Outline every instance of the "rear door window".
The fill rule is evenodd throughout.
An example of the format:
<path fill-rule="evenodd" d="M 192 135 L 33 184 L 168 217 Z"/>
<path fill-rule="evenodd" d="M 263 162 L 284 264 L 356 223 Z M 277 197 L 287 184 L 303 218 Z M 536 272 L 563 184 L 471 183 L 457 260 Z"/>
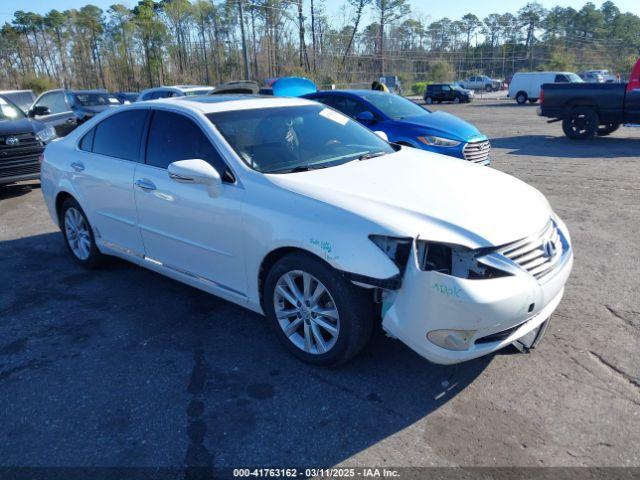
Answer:
<path fill-rule="evenodd" d="M 564 75 L 556 75 L 555 78 L 554 82 L 557 83 L 567 83 L 569 82 L 568 78 Z"/>
<path fill-rule="evenodd" d="M 143 131 L 148 112 L 146 109 L 137 109 L 115 114 L 102 121 L 95 128 L 92 151 L 99 154 L 126 160 L 135 161 L 139 160 L 140 145 Z"/>

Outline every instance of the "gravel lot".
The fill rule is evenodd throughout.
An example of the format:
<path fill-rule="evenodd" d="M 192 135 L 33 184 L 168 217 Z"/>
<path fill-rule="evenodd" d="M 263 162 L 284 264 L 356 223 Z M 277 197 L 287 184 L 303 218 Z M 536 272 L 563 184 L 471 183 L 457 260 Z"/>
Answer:
<path fill-rule="evenodd" d="M 450 367 L 431 365 L 398 342 L 377 334 L 365 353 L 341 370 L 311 368 L 291 358 L 281 347 L 261 317 L 194 289 L 115 259 L 96 273 L 83 271 L 70 260 L 60 235 L 49 219 L 36 181 L 0 188 L 0 464 L 11 466 L 328 466 L 338 464 L 357 466 L 506 465 L 531 466 L 640 466 L 640 184 L 640 131 L 623 128 L 609 137 L 576 143 L 563 137 L 559 124 L 549 124 L 535 115 L 535 106 L 516 106 L 515 102 L 483 100 L 469 105 L 437 105 L 432 108 L 447 110 L 472 122 L 492 138 L 494 167 L 514 175 L 540 189 L 571 229 L 576 259 L 573 275 L 543 344 L 531 355 L 516 354 L 509 349 L 476 361 Z"/>

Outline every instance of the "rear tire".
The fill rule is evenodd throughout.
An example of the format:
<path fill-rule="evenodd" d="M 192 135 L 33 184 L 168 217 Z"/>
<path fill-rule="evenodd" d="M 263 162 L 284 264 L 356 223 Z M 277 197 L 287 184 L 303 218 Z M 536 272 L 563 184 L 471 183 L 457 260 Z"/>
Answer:
<path fill-rule="evenodd" d="M 361 351 L 370 339 L 374 319 L 373 303 L 367 291 L 353 285 L 323 261 L 309 254 L 295 252 L 287 255 L 281 259 L 271 268 L 266 277 L 263 294 L 263 303 L 265 312 L 280 341 L 288 351 L 298 358 L 308 363 L 321 366 L 335 366 L 345 363 Z"/>
<path fill-rule="evenodd" d="M 607 123 L 609 124 L 605 124 L 599 125 L 597 132 L 597 136 L 605 136 L 609 135 L 619 129 L 620 125 L 619 123 Z"/>
<path fill-rule="evenodd" d="M 563 119 L 562 126 L 565 135 L 569 138 L 582 140 L 591 138 L 597 133 L 599 124 L 598 120 L 598 116 L 595 110 L 589 107 L 576 107 Z"/>
<path fill-rule="evenodd" d="M 529 103 L 533 104 L 537 102 L 539 100 L 536 98 L 530 98 L 528 99 Z"/>
<path fill-rule="evenodd" d="M 517 103 L 520 105 L 521 105 L 525 104 L 528 98 L 527 94 L 524 92 L 518 92 L 515 98 Z"/>
<path fill-rule="evenodd" d="M 63 203 L 60 212 L 60 225 L 63 235 L 65 243 L 74 261 L 83 267 L 89 269 L 95 269 L 103 262 L 104 256 L 98 249 L 95 240 L 94 234 L 90 224 L 84 212 L 76 200 L 72 198 L 67 198 Z"/>

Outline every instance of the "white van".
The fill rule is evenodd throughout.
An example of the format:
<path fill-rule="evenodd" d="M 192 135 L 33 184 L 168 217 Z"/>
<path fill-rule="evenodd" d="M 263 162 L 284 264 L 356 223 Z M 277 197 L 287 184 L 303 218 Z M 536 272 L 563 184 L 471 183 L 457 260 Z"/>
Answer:
<path fill-rule="evenodd" d="M 583 81 L 579 76 L 571 72 L 516 72 L 509 85 L 508 97 L 515 98 L 518 104 L 524 104 L 527 100 L 534 104 L 539 98 L 542 85 L 546 83 L 578 83 Z"/>

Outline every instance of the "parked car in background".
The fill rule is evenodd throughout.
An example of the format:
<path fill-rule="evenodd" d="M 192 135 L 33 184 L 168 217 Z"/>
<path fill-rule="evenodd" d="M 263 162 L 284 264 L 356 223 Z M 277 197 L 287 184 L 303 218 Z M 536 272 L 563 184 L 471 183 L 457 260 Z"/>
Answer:
<path fill-rule="evenodd" d="M 488 91 L 486 92 L 496 91 L 500 90 L 502 83 L 500 80 L 496 80 L 484 75 L 479 75 L 477 76 L 472 76 L 465 80 L 458 81 L 457 83 L 466 89 L 478 91 Z"/>
<path fill-rule="evenodd" d="M 115 255 L 265 315 L 278 338 L 293 355 L 314 365 L 331 366 L 346 362 L 365 347 L 376 324 L 434 363 L 453 364 L 482 356 L 514 343 L 530 349 L 540 341 L 561 298 L 574 261 L 569 233 L 540 191 L 504 173 L 412 148 L 393 146 L 346 116 L 323 105 L 297 98 L 227 97 L 220 96 L 137 102 L 93 119 L 67 137 L 48 146 L 42 166 L 42 192 L 52 220 L 60 227 L 71 258 L 85 268 L 97 268 L 104 254 Z M 146 292 L 146 301 L 176 294 L 167 289 Z"/>
<path fill-rule="evenodd" d="M 585 71 L 587 72 L 582 72 L 578 73 L 578 75 L 584 82 L 591 83 L 604 83 L 604 76 L 600 73 L 596 71 Z"/>
<path fill-rule="evenodd" d="M 629 83 L 606 83 L 596 84 L 592 83 L 574 84 L 544 84 L 542 88 L 543 96 L 541 104 L 538 110 L 539 115 L 562 121 L 562 127 L 566 136 L 573 139 L 588 139 L 595 135 L 606 136 L 617 130 L 623 124 L 640 125 L 640 58 L 632 70 Z"/>
<path fill-rule="evenodd" d="M 214 87 L 207 86 L 187 85 L 177 85 L 173 86 L 166 86 L 150 88 L 141 92 L 137 100 L 140 101 L 151 100 L 163 98 L 189 96 L 202 95 L 206 95 L 210 93 L 214 90 Z"/>
<path fill-rule="evenodd" d="M 35 100 L 36 96 L 32 90 L 7 90 L 3 91 L 0 91 L 0 96 L 17 106 L 26 114 Z"/>
<path fill-rule="evenodd" d="M 239 81 L 232 81 L 224 83 L 218 86 L 212 91 L 209 93 L 210 95 L 227 94 L 245 94 L 254 95 L 259 93 L 260 88 L 257 82 L 245 80 Z"/>
<path fill-rule="evenodd" d="M 401 95 L 402 93 L 402 87 L 401 82 L 398 76 L 380 76 L 378 82 L 386 86 L 390 93 L 395 93 Z"/>
<path fill-rule="evenodd" d="M 113 95 L 123 104 L 132 103 L 136 101 L 140 95 L 140 93 L 136 92 L 117 92 Z"/>
<path fill-rule="evenodd" d="M 81 124 L 106 109 L 122 105 L 116 97 L 105 90 L 73 90 L 57 89 L 42 93 L 33 104 L 28 113 L 30 117 L 51 126 L 55 129 L 57 136 L 64 136 Z"/>
<path fill-rule="evenodd" d="M 583 81 L 579 76 L 571 72 L 550 72 L 519 72 L 515 73 L 510 82 L 507 96 L 516 100 L 518 104 L 525 104 L 528 100 L 531 104 L 537 102 L 540 96 L 542 85 L 546 83 L 582 83 Z"/>
<path fill-rule="evenodd" d="M 597 70 L 589 70 L 581 73 L 580 75 L 584 74 L 587 75 L 594 75 L 600 78 L 602 78 L 602 82 L 607 83 L 610 83 L 619 81 L 617 77 L 611 74 L 609 70 L 603 69 Z"/>
<path fill-rule="evenodd" d="M 426 104 L 439 103 L 443 102 L 464 103 L 470 102 L 474 97 L 474 91 L 465 89 L 454 83 L 442 83 L 440 84 L 428 84 L 423 97 Z"/>
<path fill-rule="evenodd" d="M 451 114 L 441 111 L 432 112 L 401 96 L 370 90 L 329 90 L 308 94 L 303 97 L 323 103 L 358 121 L 372 130 L 384 132 L 390 142 L 435 152 L 489 166 L 490 143 L 487 137 L 478 131 L 474 126 Z"/>
<path fill-rule="evenodd" d="M 40 157 L 46 143 L 51 142 L 56 136 L 53 127 L 34 120 L 29 119 L 19 107 L 0 95 L 0 186 L 19 181 L 39 178 L 40 168 Z"/>

